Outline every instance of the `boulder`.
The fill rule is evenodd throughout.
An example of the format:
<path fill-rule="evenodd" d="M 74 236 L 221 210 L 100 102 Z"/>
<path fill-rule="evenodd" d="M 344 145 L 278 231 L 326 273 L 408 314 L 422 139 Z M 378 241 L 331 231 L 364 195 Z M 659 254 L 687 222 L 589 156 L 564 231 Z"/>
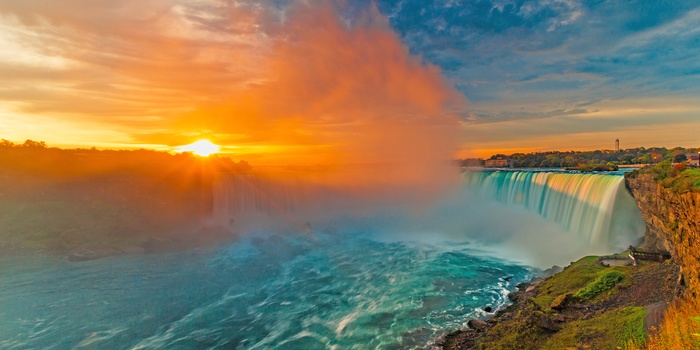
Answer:
<path fill-rule="evenodd" d="M 515 291 L 514 292 L 510 292 L 507 296 L 508 298 L 511 302 L 515 302 L 517 301 L 519 296 L 521 292 Z"/>
<path fill-rule="evenodd" d="M 548 331 L 555 332 L 559 331 L 562 328 L 558 325 L 551 319 L 545 314 L 542 312 L 535 312 L 534 316 L 535 318 L 536 323 L 539 327 Z"/>
<path fill-rule="evenodd" d="M 488 313 L 492 313 L 493 312 L 493 308 L 490 306 L 488 306 L 484 308 L 484 311 Z"/>
<path fill-rule="evenodd" d="M 561 310 L 565 308 L 573 299 L 573 295 L 570 293 L 566 293 L 568 294 L 561 295 L 554 299 L 551 304 L 549 308 L 556 310 Z"/>
<path fill-rule="evenodd" d="M 480 320 L 476 319 L 473 319 L 468 321 L 467 325 L 472 329 L 476 330 L 477 331 L 482 331 L 486 329 L 488 325 L 485 321 Z"/>
<path fill-rule="evenodd" d="M 523 291 L 527 289 L 531 284 L 532 283 L 521 282 L 516 285 L 516 288 L 521 291 Z"/>
<path fill-rule="evenodd" d="M 562 271 L 563 271 L 563 268 L 559 266 L 555 265 L 543 271 L 542 276 L 543 277 L 549 277 Z"/>
<path fill-rule="evenodd" d="M 552 320 L 556 323 L 562 323 L 566 322 L 566 318 L 564 315 L 558 314 L 554 314 L 556 315 L 551 316 L 551 320 Z"/>

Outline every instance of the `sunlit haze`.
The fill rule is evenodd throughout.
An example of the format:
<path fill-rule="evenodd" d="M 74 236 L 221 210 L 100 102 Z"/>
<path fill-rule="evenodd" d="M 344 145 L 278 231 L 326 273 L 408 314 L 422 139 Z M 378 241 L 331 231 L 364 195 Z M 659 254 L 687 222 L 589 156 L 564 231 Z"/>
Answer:
<path fill-rule="evenodd" d="M 574 1 L 508 3 L 495 0 L 479 8 L 456 2 L 390 1 L 248 1 L 244 2 L 155 0 L 117 3 L 105 0 L 84 2 L 5 1 L 0 4 L 0 80 L 3 86 L 0 90 L 0 137 L 18 142 L 26 139 L 45 140 L 49 145 L 77 147 L 169 149 L 204 138 L 225 146 L 220 152 L 258 164 L 331 164 L 341 162 L 384 162 L 403 157 L 419 157 L 425 147 L 445 158 L 522 151 L 611 149 L 617 137 L 622 147 L 651 146 L 692 146 L 700 132 L 697 74 L 697 28 L 700 12 L 691 2 L 674 2 L 670 6 L 613 4 L 597 5 Z"/>
<path fill-rule="evenodd" d="M 207 140 L 200 140 L 191 144 L 177 147 L 178 152 L 191 152 L 197 155 L 206 157 L 212 154 L 220 152 L 220 147 L 214 144 Z"/>

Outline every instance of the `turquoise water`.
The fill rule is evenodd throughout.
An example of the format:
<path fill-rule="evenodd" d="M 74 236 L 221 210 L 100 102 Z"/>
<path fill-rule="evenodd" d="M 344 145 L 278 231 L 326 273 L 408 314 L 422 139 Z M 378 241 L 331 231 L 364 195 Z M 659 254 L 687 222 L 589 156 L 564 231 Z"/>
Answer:
<path fill-rule="evenodd" d="M 46 256 L 5 256 L 0 259 L 0 349 L 154 349 L 367 349 L 424 348 L 445 331 L 460 327 L 471 317 L 484 315 L 482 308 L 505 304 L 508 290 L 531 276 L 531 270 L 524 266 L 487 257 L 470 244 L 450 242 L 437 243 L 385 241 L 365 229 L 340 228 L 319 229 L 310 234 L 258 232 L 215 251 L 161 255 L 125 256 L 71 264 L 63 258 Z"/>
<path fill-rule="evenodd" d="M 214 250 L 162 255 L 133 255 L 69 264 L 65 258 L 39 255 L 0 256 L 0 349 L 421 349 L 433 346 L 437 338 L 450 330 L 462 327 L 471 318 L 485 316 L 485 306 L 496 308 L 506 303 L 508 292 L 533 275 L 533 267 L 493 257 L 508 256 L 543 268 L 593 253 L 606 254 L 626 246 L 643 233 L 644 222 L 619 175 L 561 174 L 542 172 L 466 172 L 462 188 L 422 217 L 400 212 L 362 219 L 331 218 L 324 221 L 302 219 L 309 203 L 316 203 L 316 213 L 332 212 L 324 206 L 318 208 L 323 193 L 309 194 L 308 188 L 237 179 L 220 183 L 215 211 L 223 222 L 238 225 L 248 217 L 270 224 L 266 229 L 246 229 L 244 238 Z M 297 233 L 279 227 L 297 227 Z"/>

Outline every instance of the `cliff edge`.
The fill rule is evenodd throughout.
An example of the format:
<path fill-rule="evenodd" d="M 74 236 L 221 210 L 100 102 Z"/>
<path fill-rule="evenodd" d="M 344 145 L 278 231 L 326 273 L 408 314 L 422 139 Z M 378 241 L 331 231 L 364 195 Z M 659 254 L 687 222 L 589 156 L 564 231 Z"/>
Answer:
<path fill-rule="evenodd" d="M 647 224 L 647 231 L 644 244 L 648 249 L 661 248 L 669 251 L 680 266 L 683 280 L 693 297 L 697 297 L 700 290 L 700 193 L 693 191 L 680 191 L 671 187 L 667 187 L 655 180 L 651 169 L 643 169 L 627 174 L 625 178 L 626 185 L 635 199 L 644 219 Z"/>
<path fill-rule="evenodd" d="M 626 186 L 634 198 L 648 226 L 640 251 L 669 251 L 673 258 L 663 262 L 638 260 L 637 266 L 612 266 L 604 262 L 610 259 L 624 259 L 628 252 L 605 258 L 585 257 L 569 265 L 561 272 L 543 280 L 536 280 L 508 296 L 514 303 L 485 322 L 469 322 L 469 328 L 450 332 L 442 343 L 443 349 L 644 349 L 651 350 L 700 349 L 700 252 L 700 171 L 693 169 L 674 169 L 670 163 L 631 172 L 624 177 Z"/>

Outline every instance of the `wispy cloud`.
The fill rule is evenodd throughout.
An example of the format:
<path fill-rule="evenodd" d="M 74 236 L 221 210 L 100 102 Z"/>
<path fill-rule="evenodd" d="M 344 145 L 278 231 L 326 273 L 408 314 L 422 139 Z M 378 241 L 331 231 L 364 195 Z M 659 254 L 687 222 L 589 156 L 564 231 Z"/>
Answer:
<path fill-rule="evenodd" d="M 700 110 L 694 102 L 700 94 L 700 45 L 700 5 L 693 1 L 611 2 L 568 0 L 457 0 L 437 3 L 418 0 L 381 0 L 373 1 L 145 0 L 141 2 L 12 0 L 0 2 L 0 102 L 0 115 L 11 116 L 13 128 L 5 128 L 3 137 L 30 135 L 29 128 L 18 128 L 18 121 L 35 119 L 48 130 L 61 124 L 102 126 L 101 133 L 109 144 L 170 145 L 188 143 L 199 134 L 261 151 L 251 157 L 266 157 L 264 149 L 279 151 L 285 147 L 299 157 L 307 150 L 352 149 L 348 140 L 365 138 L 364 144 L 383 144 L 363 127 L 378 119 L 375 129 L 395 128 L 410 120 L 417 125 L 456 125 L 446 116 L 457 114 L 466 124 L 497 128 L 502 123 L 548 120 L 562 129 L 544 127 L 551 133 L 574 133 L 573 126 L 602 133 L 615 131 L 613 124 L 601 122 L 595 128 L 556 122 L 576 116 L 593 123 L 589 116 L 605 114 L 618 119 L 620 110 L 612 107 L 614 101 L 648 108 L 637 112 L 663 119 L 639 117 L 636 125 L 683 124 Z M 685 111 L 661 115 L 654 112 L 681 105 Z M 82 133 L 73 143 L 94 143 Z M 507 134 L 484 132 L 503 141 Z M 421 138 L 407 131 L 405 139 Z M 519 128 L 520 137 L 531 128 Z"/>
<path fill-rule="evenodd" d="M 379 7 L 390 16 L 392 26 L 399 32 L 412 50 L 441 67 L 452 82 L 470 101 L 470 108 L 462 113 L 467 133 L 463 146 L 466 154 L 489 156 L 480 151 L 493 152 L 499 149 L 523 150 L 604 148 L 617 137 L 641 146 L 653 144 L 694 146 L 697 142 L 696 132 L 700 127 L 700 106 L 695 102 L 699 94 L 700 42 L 700 5 L 693 1 L 653 2 L 639 1 L 627 2 L 563 0 L 539 1 L 454 1 L 448 6 L 438 2 L 379 0 Z"/>

